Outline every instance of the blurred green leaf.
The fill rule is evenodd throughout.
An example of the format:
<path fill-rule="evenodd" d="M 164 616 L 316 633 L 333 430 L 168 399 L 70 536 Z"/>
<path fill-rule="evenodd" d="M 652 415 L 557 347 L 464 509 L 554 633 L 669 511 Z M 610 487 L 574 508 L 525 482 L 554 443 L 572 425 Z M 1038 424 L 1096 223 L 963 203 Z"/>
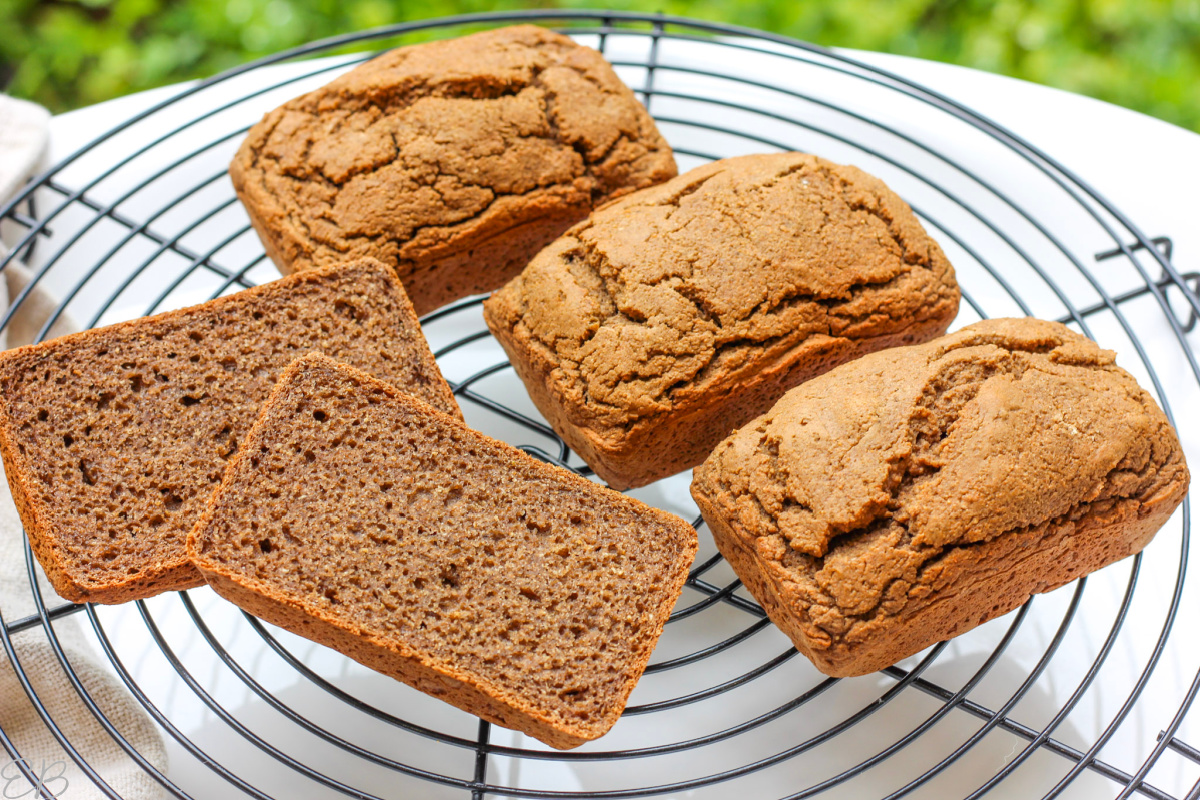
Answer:
<path fill-rule="evenodd" d="M 760 28 L 825 45 L 880 50 L 970 66 L 1091 95 L 1200 131 L 1200 0 L 759 0 L 611 0 L 609 8 L 684 15 Z M 450 0 L 434 5 L 407 0 L 0 0 L 0 82 L 8 81 L 7 90 L 61 111 L 171 82 L 206 76 L 241 63 L 319 38 L 432 16 L 518 8 L 593 7 L 596 0 Z"/>

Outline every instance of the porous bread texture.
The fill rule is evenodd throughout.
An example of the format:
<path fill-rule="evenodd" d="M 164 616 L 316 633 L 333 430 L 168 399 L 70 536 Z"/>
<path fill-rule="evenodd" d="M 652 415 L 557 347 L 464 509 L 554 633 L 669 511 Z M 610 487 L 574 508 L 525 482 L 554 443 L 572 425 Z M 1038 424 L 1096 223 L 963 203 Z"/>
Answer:
<path fill-rule="evenodd" d="M 354 255 L 371 255 L 395 267 L 420 315 L 463 296 L 496 288 L 516 274 L 540 248 L 604 201 L 675 176 L 674 156 L 649 115 L 598 52 L 545 29 L 523 25 L 395 49 L 272 111 L 250 131 L 229 168 L 233 184 L 269 254 L 282 271 L 294 271 L 337 262 Z"/>
<path fill-rule="evenodd" d="M 527 733 L 556 748 L 571 748 L 604 734 L 616 721 L 643 670 L 686 578 L 698 545 L 694 529 L 682 520 L 538 460 L 481 434 L 380 382 L 321 356 L 307 356 L 284 374 L 188 543 L 192 558 L 215 591 L 252 613 L 495 723 Z"/>
<path fill-rule="evenodd" d="M 297 355 L 316 349 L 361 367 L 454 415 L 461 413 L 430 352 L 413 311 L 394 272 L 375 260 L 361 259 L 350 264 L 304 273 L 193 307 L 68 336 L 0 354 L 0 445 L 9 484 L 34 551 L 59 595 L 76 602 L 117 603 L 204 583 L 186 555 L 185 540 L 279 375 Z"/>
<path fill-rule="evenodd" d="M 869 351 L 927 340 L 943 333 L 958 312 L 959 292 L 951 265 L 906 204 L 879 180 L 858 170 L 798 152 L 728 158 L 693 170 L 661 186 L 646 189 L 603 207 L 538 254 L 524 272 L 484 303 L 486 322 L 505 350 L 538 408 L 567 443 L 613 488 L 637 487 L 696 465 L 733 430 L 767 410 L 787 389 Z"/>
<path fill-rule="evenodd" d="M 1026 600 L 1142 550 L 1185 496 L 1190 479 L 1178 438 L 1152 397 L 1114 362 L 1114 354 L 1057 323 L 1028 319 L 983 321 L 926 344 L 866 356 L 791 391 L 771 410 L 722 442 L 695 474 L 692 491 L 721 551 L 776 625 L 827 675 L 852 676 L 872 672 L 1019 607 Z"/>

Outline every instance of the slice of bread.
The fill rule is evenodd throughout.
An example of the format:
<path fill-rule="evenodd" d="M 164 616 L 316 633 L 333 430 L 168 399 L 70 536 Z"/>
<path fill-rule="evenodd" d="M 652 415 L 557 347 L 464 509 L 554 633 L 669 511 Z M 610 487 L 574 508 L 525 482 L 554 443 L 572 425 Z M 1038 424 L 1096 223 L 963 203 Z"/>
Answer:
<path fill-rule="evenodd" d="M 188 542 L 191 558 L 214 590 L 252 614 L 332 648 L 370 667 L 492 722 L 527 733 L 556 748 L 574 747 L 603 734 L 615 723 L 645 666 L 686 578 L 698 545 L 694 529 L 679 518 L 542 462 L 473 430 L 363 373 L 317 354 L 298 359 L 284 374 Z"/>
<path fill-rule="evenodd" d="M 76 602 L 116 603 L 203 584 L 186 555 L 185 540 L 282 370 L 299 355 L 316 349 L 360 367 L 452 414 L 459 414 L 452 392 L 443 380 L 394 271 L 371 259 L 307 272 L 194 307 L 85 332 L 0 354 L 0 445 L 9 484 L 33 549 L 59 595 Z"/>

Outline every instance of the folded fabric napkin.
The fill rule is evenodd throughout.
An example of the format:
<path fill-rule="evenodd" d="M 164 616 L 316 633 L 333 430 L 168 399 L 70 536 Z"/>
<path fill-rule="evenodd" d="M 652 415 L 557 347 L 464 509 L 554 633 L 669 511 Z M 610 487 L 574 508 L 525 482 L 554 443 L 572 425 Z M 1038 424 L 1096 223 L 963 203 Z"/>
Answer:
<path fill-rule="evenodd" d="M 41 625 L 12 636 L 19 664 L 53 721 L 83 758 L 121 797 L 147 800 L 163 796 L 162 786 L 134 762 L 95 719 L 69 681 Z M 38 779 L 45 782 L 43 792 L 70 800 L 105 797 L 66 754 L 36 711 L 4 651 L 0 649 L 0 727 Z M 105 716 L 141 755 L 165 774 L 168 760 L 160 733 L 119 680 L 106 670 L 75 617 L 58 621 L 53 627 L 67 658 L 83 686 Z M 0 95 L 0 205 L 7 201 L 39 166 L 47 148 L 49 114 L 37 105 Z M 7 624 L 36 612 L 26 565 L 22 525 L 5 481 L 0 478 L 0 612 Z M 0 334 L 0 349 L 30 343 L 58 304 L 40 285 L 27 292 Z M 0 242 L 0 314 L 8 313 L 10 300 L 19 299 L 31 280 L 31 273 L 14 259 L 3 265 L 9 253 Z M 31 786 L 7 753 L 0 749 L 0 797 L 30 796 Z M 48 607 L 64 603 L 42 578 L 39 584 Z M 51 337 L 72 331 L 72 323 L 64 314 L 49 331 Z"/>

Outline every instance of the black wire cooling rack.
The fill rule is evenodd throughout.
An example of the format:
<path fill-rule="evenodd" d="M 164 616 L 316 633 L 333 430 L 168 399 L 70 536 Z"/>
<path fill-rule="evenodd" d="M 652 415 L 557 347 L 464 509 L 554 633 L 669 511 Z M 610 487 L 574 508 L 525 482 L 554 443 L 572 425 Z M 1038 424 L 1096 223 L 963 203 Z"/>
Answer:
<path fill-rule="evenodd" d="M 0 623 L 0 640 L 42 722 L 103 795 L 118 797 L 38 696 L 19 658 L 18 633 L 43 630 L 80 700 L 134 762 L 172 796 L 387 797 L 872 797 L 1029 796 L 1200 798 L 1200 752 L 1185 741 L 1189 711 L 1199 687 L 1195 582 L 1187 583 L 1192 509 L 1186 504 L 1145 553 L 1027 604 L 1017 612 L 870 677 L 841 681 L 821 676 L 775 631 L 720 558 L 701 525 L 701 552 L 647 674 L 613 733 L 577 751 L 561 753 L 468 716 L 233 609 L 203 588 L 115 608 L 61 604 L 41 594 L 28 545 L 26 560 L 36 614 Z M 1116 207 L 1051 157 L 966 107 L 904 79 L 822 48 L 730 26 L 612 11 L 480 15 L 407 24 L 316 42 L 189 86 L 137 114 L 38 177 L 0 214 L 17 256 L 61 302 L 40 335 L 64 312 L 86 327 L 197 302 L 275 277 L 226 179 L 225 166 L 245 131 L 266 110 L 370 56 L 350 50 L 386 47 L 523 20 L 562 29 L 604 52 L 655 115 L 685 169 L 707 160 L 756 151 L 799 148 L 878 173 L 908 200 L 957 265 L 965 302 L 957 326 L 987 316 L 1028 314 L 1060 320 L 1113 348 L 1180 425 L 1200 386 L 1200 369 L 1188 336 L 1197 323 L 1196 275 L 1173 268 L 1170 238 L 1145 236 Z M 422 322 L 471 424 L 545 459 L 590 474 L 536 413 L 483 325 L 476 297 L 429 314 Z M 55 628 L 72 615 L 86 619 L 85 629 L 111 669 L 164 734 L 173 763 L 165 775 L 125 739 L 89 694 Z M 695 517 L 682 475 L 636 492 L 646 501 Z M 1 330 L 29 294 L 23 291 L 0 317 Z M 10 737 L 0 731 L 9 758 L 21 758 Z"/>

